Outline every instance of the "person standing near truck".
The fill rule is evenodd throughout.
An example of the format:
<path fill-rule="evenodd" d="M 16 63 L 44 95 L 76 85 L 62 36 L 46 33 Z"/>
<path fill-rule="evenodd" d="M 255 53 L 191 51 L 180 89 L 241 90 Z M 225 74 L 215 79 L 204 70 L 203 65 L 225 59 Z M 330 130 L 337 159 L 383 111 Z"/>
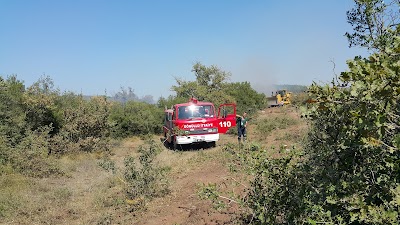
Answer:
<path fill-rule="evenodd" d="M 243 137 L 243 142 L 247 141 L 246 140 L 246 136 L 247 136 L 246 132 L 247 122 L 248 124 L 247 114 L 245 111 L 242 116 L 240 115 L 236 115 L 237 119 L 237 123 L 238 133 L 238 141 L 240 145 L 242 139 Z"/>

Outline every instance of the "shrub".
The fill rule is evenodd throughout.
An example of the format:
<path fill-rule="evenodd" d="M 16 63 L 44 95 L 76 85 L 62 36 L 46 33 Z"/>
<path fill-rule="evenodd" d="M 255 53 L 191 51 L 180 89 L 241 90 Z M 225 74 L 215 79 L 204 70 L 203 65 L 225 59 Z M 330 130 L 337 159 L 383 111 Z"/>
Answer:
<path fill-rule="evenodd" d="M 71 96 L 65 98 L 61 109 L 62 115 L 62 125 L 58 133 L 52 137 L 51 153 L 57 154 L 75 151 L 81 151 L 90 152 L 95 150 L 106 151 L 108 150 L 109 125 L 108 121 L 109 115 L 109 104 L 105 97 L 94 97 L 89 100 L 84 100 L 82 96 Z"/>
<path fill-rule="evenodd" d="M 148 201 L 154 198 L 163 196 L 169 192 L 169 182 L 167 178 L 167 172 L 169 172 L 170 168 L 161 166 L 157 164 L 156 159 L 157 155 L 161 152 L 161 147 L 153 140 L 146 140 L 147 143 L 138 147 L 138 151 L 140 154 L 138 159 L 130 155 L 124 159 L 124 168 L 117 168 L 114 162 L 107 158 L 103 158 L 99 163 L 99 166 L 108 171 L 113 172 L 116 176 L 120 176 L 119 179 L 123 182 L 126 198 L 126 202 L 130 211 L 135 211 L 144 207 Z"/>
<path fill-rule="evenodd" d="M 148 146 L 139 146 L 138 150 L 140 154 L 139 159 L 139 164 L 137 164 L 134 157 L 129 157 L 125 158 L 125 162 L 124 179 L 127 183 L 126 191 L 129 199 L 135 199 L 139 197 L 143 197 L 147 199 L 153 199 L 151 198 L 162 196 L 168 192 L 168 182 L 166 178 L 167 167 L 161 167 L 157 165 L 155 161 L 156 157 L 160 152 L 161 148 L 153 140 L 150 141 Z"/>
<path fill-rule="evenodd" d="M 302 93 L 297 93 L 293 94 L 293 95 L 291 99 L 291 103 L 296 106 L 301 106 L 305 105 L 310 98 L 309 95 L 305 92 L 300 92 Z"/>
<path fill-rule="evenodd" d="M 134 135 L 144 135 L 149 134 L 160 133 L 162 125 L 163 111 L 155 105 L 147 104 L 149 103 L 139 102 L 130 101 L 125 104 L 115 103 L 112 107 L 110 115 L 110 122 L 112 125 L 111 129 L 111 133 L 113 137 L 126 137 Z"/>
<path fill-rule="evenodd" d="M 35 130 L 43 126 L 52 126 L 53 128 L 52 133 L 54 134 L 58 131 L 60 122 L 56 117 L 54 113 L 56 108 L 55 101 L 59 95 L 58 91 L 54 89 L 54 85 L 52 80 L 48 77 L 41 77 L 38 81 L 33 84 L 24 91 L 23 100 L 24 107 L 26 115 L 26 122 L 31 130 Z"/>
<path fill-rule="evenodd" d="M 7 139 L 3 136 L 0 135 L 0 174 L 3 174 L 7 172 L 9 165 L 10 167 L 10 162 L 12 150 L 12 148 L 9 144 Z"/>
<path fill-rule="evenodd" d="M 49 133 L 52 129 L 48 127 L 43 127 L 35 131 L 28 131 L 26 136 L 22 140 L 12 151 L 9 155 L 9 161 L 12 166 L 14 170 L 22 174 L 34 177 L 39 177 L 60 176 L 64 174 L 62 170 L 58 166 L 56 160 L 50 156 L 48 156 L 49 152 Z"/>
<path fill-rule="evenodd" d="M 258 164 L 252 169 L 255 176 L 249 196 L 249 206 L 254 213 L 257 223 L 268 224 L 399 224 L 400 220 L 399 212 L 400 168 L 398 164 L 400 160 L 399 150 L 400 84 L 398 73 L 400 64 L 397 58 L 378 52 L 365 59 L 358 57 L 348 62 L 349 72 L 343 72 L 339 78 L 343 83 L 332 82 L 332 85 L 321 86 L 314 84 L 309 89 L 316 101 L 307 113 L 311 121 L 311 128 L 303 153 L 305 158 L 286 156 L 280 159 L 261 158 L 256 160 Z M 349 84 L 348 88 L 342 88 L 343 84 Z M 400 45 L 399 38 L 395 44 Z"/>
<path fill-rule="evenodd" d="M 0 77 L 0 136 L 4 136 L 4 141 L 8 142 L 9 144 L 13 146 L 19 142 L 27 129 L 26 116 L 22 100 L 23 100 L 24 85 L 21 81 L 17 80 L 16 76 L 12 76 L 5 80 Z"/>
<path fill-rule="evenodd" d="M 31 86 L 26 89 L 22 82 L 17 80 L 16 76 L 11 76 L 5 80 L 0 76 L 0 170 L 5 172 L 13 170 L 29 176 L 42 177 L 62 174 L 51 155 L 76 151 L 108 150 L 108 140 L 110 128 L 108 119 L 109 119 L 110 106 L 105 97 L 94 97 L 89 100 L 85 100 L 80 96 L 69 93 L 61 95 L 53 87 L 53 83 L 49 77 L 41 78 Z"/>
<path fill-rule="evenodd" d="M 285 115 L 278 117 L 271 118 L 267 118 L 257 121 L 256 122 L 256 129 L 262 134 L 267 134 L 274 130 L 278 129 L 282 129 L 298 124 L 298 122 L 297 120 L 290 117 L 288 117 L 285 113 Z"/>

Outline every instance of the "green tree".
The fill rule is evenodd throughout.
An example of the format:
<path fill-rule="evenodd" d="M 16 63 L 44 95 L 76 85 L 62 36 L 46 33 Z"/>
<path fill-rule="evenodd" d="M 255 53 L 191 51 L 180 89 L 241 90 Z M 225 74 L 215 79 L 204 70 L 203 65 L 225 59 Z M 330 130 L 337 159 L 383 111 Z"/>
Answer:
<path fill-rule="evenodd" d="M 250 112 L 254 112 L 257 110 L 262 109 L 266 107 L 266 98 L 265 94 L 261 93 L 259 93 L 250 86 L 252 85 L 248 82 L 236 82 L 234 83 L 230 83 L 226 84 L 224 88 L 224 92 L 235 99 L 237 106 L 237 111 L 240 113 L 245 112 L 243 111 Z"/>
<path fill-rule="evenodd" d="M 227 81 L 231 76 L 231 74 L 227 72 L 221 70 L 221 69 L 214 65 L 208 67 L 198 62 L 193 67 L 192 73 L 193 72 L 194 72 L 198 85 L 208 87 L 211 92 L 213 91 L 217 91 L 222 90 Z"/>
<path fill-rule="evenodd" d="M 397 0 L 381 1 L 383 0 L 355 0 L 355 7 L 347 12 L 347 17 L 349 24 L 351 24 L 354 30 L 351 34 L 348 32 L 344 35 L 348 38 L 350 46 L 359 46 L 366 47 L 369 49 L 381 52 L 390 53 L 394 48 L 394 39 L 398 37 L 400 30 L 399 26 L 400 20 L 398 8 L 399 8 L 400 2 Z"/>
<path fill-rule="evenodd" d="M 347 62 L 349 70 L 340 74 L 339 81 L 332 81 L 331 85 L 320 86 L 315 83 L 308 89 L 317 102 L 311 106 L 308 112 L 311 128 L 303 152 L 299 155 L 290 154 L 279 159 L 272 159 L 266 156 L 257 155 L 257 162 L 253 167 L 255 178 L 252 183 L 248 203 L 259 223 L 268 224 L 400 224 L 400 190 L 400 70 L 399 57 L 400 49 L 399 24 L 374 23 L 387 16 L 397 18 L 400 13 L 386 14 L 388 7 L 383 1 L 367 0 L 356 0 L 354 9 L 349 11 L 348 15 L 352 16 L 349 22 L 356 26 L 354 36 L 348 35 L 351 45 L 357 44 L 376 50 L 373 54 L 366 58 L 357 57 Z M 399 1 L 390 2 L 399 6 Z"/>
<path fill-rule="evenodd" d="M 400 220 L 398 213 L 399 203 L 399 192 L 400 170 L 399 166 L 400 159 L 398 142 L 400 127 L 399 119 L 400 115 L 400 82 L 399 77 L 400 65 L 390 57 L 380 52 L 365 59 L 357 58 L 348 62 L 350 71 L 341 73 L 340 78 L 342 82 L 350 84 L 350 88 L 340 88 L 336 85 L 320 87 L 314 84 L 309 91 L 315 95 L 318 102 L 312 108 L 309 115 L 313 118 L 313 129 L 310 133 L 308 147 L 306 151 L 309 158 L 305 165 L 311 168 L 310 173 L 319 184 L 308 184 L 316 191 L 310 198 L 313 207 L 317 205 L 319 209 L 317 214 L 312 217 L 315 221 L 322 221 L 327 212 L 331 212 L 331 219 L 337 222 L 341 218 L 348 223 L 356 221 L 361 224 L 398 224 Z"/>
<path fill-rule="evenodd" d="M 193 67 L 192 73 L 193 72 L 195 73 L 196 81 L 186 81 L 176 78 L 177 85 L 172 86 L 172 90 L 176 92 L 176 97 L 181 98 L 186 98 L 187 100 L 191 97 L 195 97 L 201 101 L 208 101 L 213 102 L 216 106 L 223 103 L 234 102 L 234 99 L 226 93 L 224 89 L 229 80 L 230 74 L 213 65 L 209 67 L 205 66 L 200 63 L 196 63 Z"/>

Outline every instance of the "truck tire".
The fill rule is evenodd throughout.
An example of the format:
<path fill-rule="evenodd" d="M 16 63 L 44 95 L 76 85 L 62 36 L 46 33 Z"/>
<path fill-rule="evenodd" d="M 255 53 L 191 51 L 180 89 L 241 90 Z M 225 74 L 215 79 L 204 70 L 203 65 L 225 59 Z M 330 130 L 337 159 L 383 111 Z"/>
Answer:
<path fill-rule="evenodd" d="M 180 149 L 177 149 L 181 146 L 180 145 L 176 143 L 176 142 L 175 138 L 171 138 L 171 144 L 172 150 L 176 150 L 175 151 Z"/>
<path fill-rule="evenodd" d="M 214 142 L 210 142 L 210 147 L 214 148 L 215 146 L 216 148 L 216 141 L 212 141 Z"/>
<path fill-rule="evenodd" d="M 169 148 L 170 142 L 168 142 L 167 134 L 164 132 L 164 134 L 163 145 L 167 148 Z"/>

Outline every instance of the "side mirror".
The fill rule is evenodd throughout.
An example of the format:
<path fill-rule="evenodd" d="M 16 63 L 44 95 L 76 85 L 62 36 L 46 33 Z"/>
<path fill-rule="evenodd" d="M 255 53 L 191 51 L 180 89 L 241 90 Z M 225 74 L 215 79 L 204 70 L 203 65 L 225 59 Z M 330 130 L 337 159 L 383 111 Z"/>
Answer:
<path fill-rule="evenodd" d="M 226 118 L 227 116 L 227 112 L 224 106 L 223 111 L 223 118 Z"/>

